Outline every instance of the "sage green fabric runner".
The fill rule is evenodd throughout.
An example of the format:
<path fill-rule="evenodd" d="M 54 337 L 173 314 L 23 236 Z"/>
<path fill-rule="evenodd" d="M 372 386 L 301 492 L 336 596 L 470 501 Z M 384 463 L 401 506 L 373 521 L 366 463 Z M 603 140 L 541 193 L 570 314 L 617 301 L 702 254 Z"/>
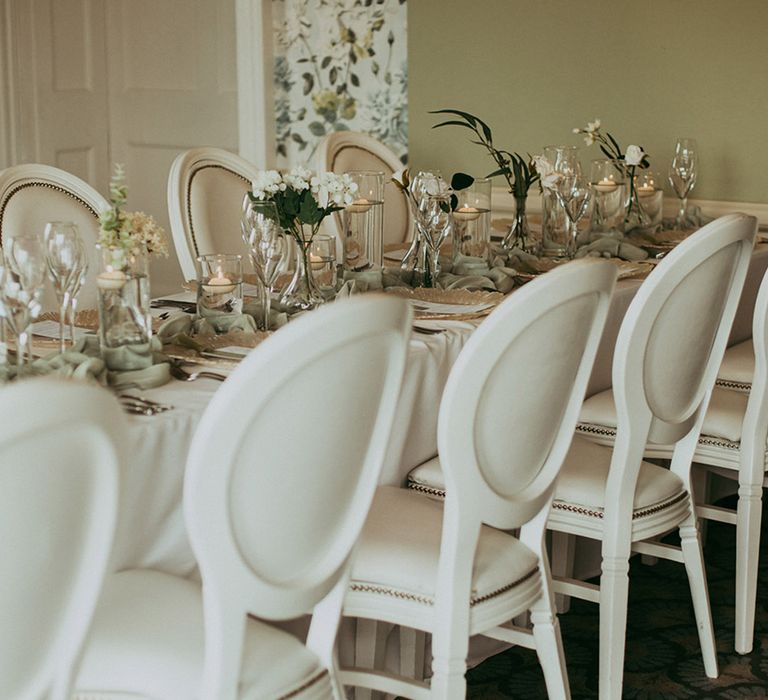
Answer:
<path fill-rule="evenodd" d="M 585 246 L 580 247 L 577 251 L 575 256 L 576 258 L 589 257 L 614 257 L 633 262 L 648 259 L 648 253 L 644 250 L 634 245 L 626 240 L 620 240 L 609 237 L 602 237 Z"/>

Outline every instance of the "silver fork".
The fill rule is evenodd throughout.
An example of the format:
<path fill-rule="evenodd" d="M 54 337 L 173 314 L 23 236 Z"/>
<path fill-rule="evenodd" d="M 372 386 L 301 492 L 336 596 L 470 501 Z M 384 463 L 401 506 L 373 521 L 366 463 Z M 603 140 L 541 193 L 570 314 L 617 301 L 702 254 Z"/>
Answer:
<path fill-rule="evenodd" d="M 196 380 L 199 378 L 207 378 L 219 381 L 225 381 L 227 377 L 225 375 L 204 370 L 189 372 L 184 369 L 178 364 L 172 363 L 170 366 L 170 373 L 177 379 L 190 382 Z"/>

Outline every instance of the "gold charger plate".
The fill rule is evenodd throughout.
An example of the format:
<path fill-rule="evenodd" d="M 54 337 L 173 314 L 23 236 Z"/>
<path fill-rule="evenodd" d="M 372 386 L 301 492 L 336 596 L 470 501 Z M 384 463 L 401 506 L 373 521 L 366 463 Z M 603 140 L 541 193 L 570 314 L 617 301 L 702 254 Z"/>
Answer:
<path fill-rule="evenodd" d="M 447 289 L 423 288 L 409 289 L 401 287 L 386 288 L 387 293 L 402 297 L 410 300 L 414 306 L 415 318 L 420 319 L 445 320 L 470 320 L 485 317 L 504 299 L 504 295 L 499 292 L 477 291 L 462 289 Z M 425 307 L 419 308 L 419 302 L 471 307 L 480 304 L 489 304 L 486 308 L 464 312 L 449 312 L 432 311 Z"/>

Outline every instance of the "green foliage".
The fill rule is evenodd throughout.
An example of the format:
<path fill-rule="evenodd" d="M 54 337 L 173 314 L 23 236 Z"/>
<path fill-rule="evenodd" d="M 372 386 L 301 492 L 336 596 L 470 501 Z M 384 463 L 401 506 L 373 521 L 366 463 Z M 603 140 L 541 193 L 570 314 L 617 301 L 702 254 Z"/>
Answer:
<path fill-rule="evenodd" d="M 467 112 L 453 109 L 443 109 L 430 112 L 432 114 L 446 114 L 460 118 L 446 120 L 435 125 L 431 128 L 438 128 L 448 126 L 457 126 L 469 129 L 478 137 L 470 141 L 485 148 L 498 167 L 486 177 L 492 178 L 501 175 L 506 179 L 510 192 L 516 197 L 525 197 L 531 185 L 539 179 L 539 175 L 530 160 L 524 158 L 518 153 L 500 149 L 494 146 L 492 130 L 488 124 L 478 117 Z"/>

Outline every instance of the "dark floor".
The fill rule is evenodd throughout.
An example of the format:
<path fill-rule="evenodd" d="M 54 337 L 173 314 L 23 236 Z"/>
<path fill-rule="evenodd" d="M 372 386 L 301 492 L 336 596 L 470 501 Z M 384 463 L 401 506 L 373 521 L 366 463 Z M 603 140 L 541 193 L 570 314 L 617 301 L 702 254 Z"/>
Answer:
<path fill-rule="evenodd" d="M 654 566 L 645 566 L 635 557 L 630 572 L 630 599 L 623 697 L 643 700 L 768 698 L 768 531 L 768 510 L 763 517 L 762 553 L 759 579 L 754 652 L 744 657 L 733 650 L 734 603 L 735 527 L 709 522 L 705 556 L 718 650 L 720 677 L 711 681 L 704 674 L 685 570 L 681 564 L 663 561 Z M 547 698 L 544 681 L 535 653 L 518 647 L 491 658 L 468 673 L 468 697 L 486 700 Z M 598 634 L 598 605 L 574 599 L 570 611 L 560 619 L 573 700 L 597 698 Z"/>

